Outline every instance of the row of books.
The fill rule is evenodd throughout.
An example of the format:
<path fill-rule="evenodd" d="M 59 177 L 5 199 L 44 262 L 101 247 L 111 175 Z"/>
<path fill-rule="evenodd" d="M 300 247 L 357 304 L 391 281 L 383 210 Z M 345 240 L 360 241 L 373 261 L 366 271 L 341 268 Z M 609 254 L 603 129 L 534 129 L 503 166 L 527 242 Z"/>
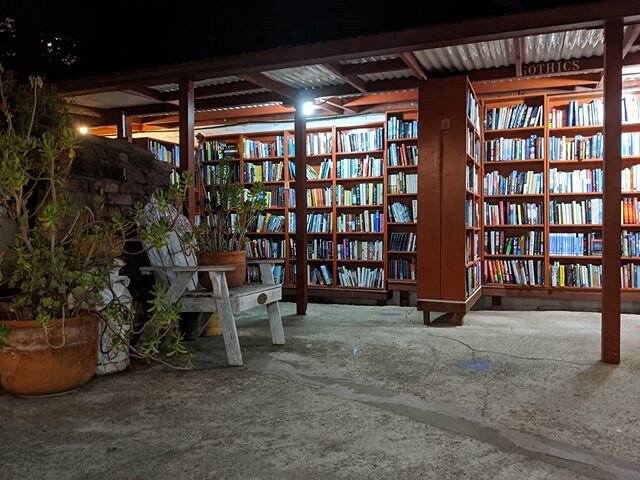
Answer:
<path fill-rule="evenodd" d="M 267 214 L 260 213 L 255 220 L 252 225 L 249 225 L 248 231 L 251 232 L 263 233 L 264 232 L 284 232 L 285 218 L 283 215 L 273 215 L 270 213 L 265 213 Z"/>
<path fill-rule="evenodd" d="M 467 116 L 478 131 L 480 128 L 480 107 L 479 103 L 476 99 L 471 91 L 467 89 Z"/>
<path fill-rule="evenodd" d="M 246 240 L 246 245 L 247 257 L 258 258 L 285 258 L 285 241 L 281 240 L 265 238 L 257 238 L 255 239 Z"/>
<path fill-rule="evenodd" d="M 380 210 L 371 211 L 365 210 L 364 212 L 358 213 L 343 213 L 337 216 L 336 223 L 336 231 L 341 233 L 358 232 L 363 232 L 380 233 L 384 231 L 384 216 Z"/>
<path fill-rule="evenodd" d="M 550 268 L 551 278 L 551 287 L 579 287 L 600 288 L 602 285 L 601 281 L 602 273 L 602 266 L 595 264 L 565 264 L 558 262 L 554 262 Z"/>
<path fill-rule="evenodd" d="M 398 280 L 416 280 L 416 270 L 417 268 L 415 259 L 394 259 L 388 261 L 388 278 Z"/>
<path fill-rule="evenodd" d="M 375 177 L 383 176 L 383 159 L 367 156 L 363 158 L 345 158 L 337 160 L 336 165 L 336 170 L 337 178 L 352 178 Z"/>
<path fill-rule="evenodd" d="M 591 136 L 584 137 L 580 135 L 576 135 L 573 139 L 568 139 L 564 136 L 560 137 L 549 137 L 549 157 L 551 161 L 564 160 L 598 159 L 603 157 L 603 152 L 604 146 L 602 133 Z"/>
<path fill-rule="evenodd" d="M 229 160 L 238 159 L 239 157 L 238 144 L 234 142 L 229 142 L 214 140 L 210 140 L 202 143 L 198 151 L 200 161 L 218 161 L 224 159 Z"/>
<path fill-rule="evenodd" d="M 544 262 L 540 260 L 520 260 L 510 259 L 508 260 L 485 260 L 484 265 L 484 277 L 486 283 L 497 284 L 527 285 L 532 286 L 540 286 L 544 285 Z"/>
<path fill-rule="evenodd" d="M 593 232 L 589 233 L 549 233 L 549 249 L 550 255 L 565 256 L 602 256 L 602 237 L 601 232 Z"/>
<path fill-rule="evenodd" d="M 550 201 L 549 206 L 549 220 L 551 225 L 593 224 L 597 225 L 601 225 L 603 220 L 603 201 L 599 198 L 586 200 L 567 202 Z"/>
<path fill-rule="evenodd" d="M 284 162 L 265 161 L 258 164 L 248 163 L 244 163 L 244 173 L 243 178 L 245 183 L 284 181 Z"/>
<path fill-rule="evenodd" d="M 330 233 L 332 230 L 332 223 L 333 213 L 312 213 L 307 215 L 307 232 L 316 233 Z"/>
<path fill-rule="evenodd" d="M 331 207 L 333 204 L 333 191 L 332 187 L 326 187 L 324 188 L 318 188 L 308 189 L 306 192 L 307 202 L 307 206 L 312 207 Z M 295 196 L 295 190 L 294 193 Z"/>
<path fill-rule="evenodd" d="M 466 134 L 466 151 L 469 156 L 473 158 L 476 162 L 480 162 L 480 140 L 473 129 L 467 127 Z"/>
<path fill-rule="evenodd" d="M 314 155 L 331 154 L 333 151 L 333 138 L 331 132 L 320 132 L 316 133 L 308 133 L 306 140 L 306 150 L 308 155 Z M 293 154 L 289 153 L 290 157 Z"/>
<path fill-rule="evenodd" d="M 482 271 L 480 263 L 478 263 L 466 269 L 465 288 L 466 296 L 468 297 L 474 293 L 481 284 L 482 278 Z"/>
<path fill-rule="evenodd" d="M 418 178 L 417 174 L 409 174 L 401 172 L 395 174 L 390 174 L 388 177 L 388 194 L 416 194 L 418 186 Z"/>
<path fill-rule="evenodd" d="M 308 243 L 307 248 L 307 259 L 318 259 L 329 260 L 333 259 L 333 241 L 325 239 L 314 239 Z M 296 253 L 292 252 L 292 258 L 295 258 L 295 254 Z"/>
<path fill-rule="evenodd" d="M 390 234 L 388 249 L 392 251 L 401 251 L 416 252 L 416 233 L 412 232 L 395 232 Z"/>
<path fill-rule="evenodd" d="M 494 225 L 540 225 L 544 223 L 543 218 L 543 203 L 527 203 L 529 202 L 517 203 L 500 201 L 496 204 L 484 203 L 484 224 L 489 226 Z"/>
<path fill-rule="evenodd" d="M 331 272 L 331 268 L 325 265 L 321 265 L 318 267 L 308 265 L 307 270 L 308 284 L 315 286 L 329 286 L 333 285 L 333 278 Z"/>
<path fill-rule="evenodd" d="M 587 169 L 575 170 L 567 172 L 559 170 L 556 168 L 549 169 L 549 191 L 552 193 L 579 193 L 602 192 L 604 179 L 603 170 L 599 168 L 595 169 Z"/>
<path fill-rule="evenodd" d="M 627 263 L 621 266 L 621 288 L 640 288 L 640 265 Z"/>
<path fill-rule="evenodd" d="M 508 161 L 534 159 L 540 159 L 544 157 L 544 138 L 536 135 L 532 135 L 527 138 L 500 138 L 489 140 L 484 142 L 484 155 L 485 161 Z"/>
<path fill-rule="evenodd" d="M 533 171 L 528 171 L 520 172 L 515 170 L 507 177 L 502 176 L 499 172 L 494 171 L 484 175 L 484 195 L 490 195 L 528 194 L 542 194 L 544 186 L 544 178 L 542 173 L 537 173 Z"/>
<path fill-rule="evenodd" d="M 640 164 L 637 164 L 630 167 L 624 168 L 621 173 L 621 191 L 626 192 L 640 192 Z"/>
<path fill-rule="evenodd" d="M 633 198 L 624 198 L 621 203 L 621 220 L 623 224 L 640 224 L 640 204 L 638 201 L 637 196 Z"/>
<path fill-rule="evenodd" d="M 384 268 L 375 268 L 359 267 L 350 269 L 341 265 L 337 271 L 340 286 L 350 287 L 367 288 L 384 288 Z"/>
<path fill-rule="evenodd" d="M 376 205 L 382 205 L 384 202 L 384 187 L 383 183 L 360 183 L 350 188 L 346 188 L 342 185 L 336 185 L 336 205 L 341 206 L 353 206 Z"/>
<path fill-rule="evenodd" d="M 390 222 L 399 223 L 408 223 L 417 222 L 417 200 L 415 199 L 411 201 L 411 206 L 403 203 L 397 202 L 388 205 L 389 217 Z"/>
<path fill-rule="evenodd" d="M 331 159 L 324 159 L 320 164 L 318 170 L 313 166 L 309 164 L 306 165 L 306 176 L 308 180 L 327 179 L 331 178 L 332 167 L 332 163 Z M 295 181 L 295 166 L 291 178 Z M 288 162 L 291 163 L 291 161 Z M 291 174 L 291 168 L 290 171 Z"/>
<path fill-rule="evenodd" d="M 273 207 L 285 207 L 285 197 L 286 191 L 283 186 L 276 186 L 266 185 L 263 195 L 266 202 L 268 206 Z"/>
<path fill-rule="evenodd" d="M 640 232 L 630 232 L 624 229 L 621 233 L 621 251 L 623 257 L 640 257 Z"/>
<path fill-rule="evenodd" d="M 157 160 L 169 163 L 171 165 L 174 167 L 180 167 L 180 147 L 177 145 L 173 145 L 169 147 L 159 142 L 149 139 L 148 144 L 149 149 L 153 154 Z"/>
<path fill-rule="evenodd" d="M 479 252 L 480 250 L 479 245 L 479 241 L 480 237 L 478 232 L 472 232 L 474 233 L 467 232 L 467 235 L 465 235 L 465 264 L 475 261 L 479 259 Z"/>
<path fill-rule="evenodd" d="M 623 157 L 640 156 L 640 132 L 631 132 L 629 133 L 623 133 L 621 137 L 621 154 Z"/>
<path fill-rule="evenodd" d="M 393 144 L 388 147 L 387 152 L 387 161 L 389 166 L 397 166 L 418 165 L 418 145 L 408 145 L 404 143 L 402 144 Z"/>
<path fill-rule="evenodd" d="M 340 260 L 383 260 L 383 242 L 380 240 L 371 241 L 353 240 L 344 238 L 342 242 L 337 244 L 337 258 Z"/>
<path fill-rule="evenodd" d="M 570 101 L 566 109 L 558 108 L 554 108 L 549 115 L 550 128 L 556 128 L 582 126 L 599 126 L 603 124 L 603 102 L 599 99 L 595 99 L 581 104 L 577 101 Z"/>
<path fill-rule="evenodd" d="M 478 193 L 478 170 L 474 164 L 467 164 L 466 166 L 465 185 L 466 189 L 475 193 Z M 417 181 L 417 174 L 416 179 Z"/>
<path fill-rule="evenodd" d="M 544 117 L 544 109 L 543 105 L 530 106 L 525 104 L 519 104 L 498 108 L 488 109 L 485 115 L 485 130 L 491 130 L 519 128 L 543 126 Z"/>
<path fill-rule="evenodd" d="M 202 179 L 205 186 L 220 184 L 222 178 L 228 178 L 235 183 L 240 183 L 240 165 L 236 163 L 237 164 L 219 165 L 221 164 L 213 165 L 203 165 L 201 170 L 202 174 Z"/>
<path fill-rule="evenodd" d="M 465 199 L 465 227 L 479 227 L 479 223 L 478 202 L 473 199 Z"/>
<path fill-rule="evenodd" d="M 418 126 L 418 121 L 414 120 L 406 121 L 398 117 L 392 116 L 388 118 L 387 125 L 387 138 L 390 140 L 413 138 L 417 138 Z"/>
<path fill-rule="evenodd" d="M 260 269 L 258 265 L 247 265 L 247 283 L 261 283 Z M 273 276 L 275 284 L 283 284 L 285 280 L 285 269 L 283 265 L 273 265 Z"/>
<path fill-rule="evenodd" d="M 640 101 L 640 97 L 634 95 L 632 96 L 626 95 L 622 97 L 622 123 L 636 123 L 640 122 L 640 110 L 639 105 Z"/>
<path fill-rule="evenodd" d="M 544 233 L 538 230 L 525 232 L 519 235 L 506 235 L 504 231 L 484 231 L 484 239 L 485 253 L 491 255 L 544 255 Z"/>
<path fill-rule="evenodd" d="M 360 129 L 349 131 L 343 131 L 338 133 L 338 151 L 347 153 L 356 152 L 363 152 L 377 150 L 382 150 L 384 147 L 384 130 L 381 126 L 376 128 L 368 129 Z"/>
<path fill-rule="evenodd" d="M 284 137 L 281 135 L 277 135 L 273 141 L 269 142 L 264 142 L 257 140 L 252 140 L 245 138 L 243 140 L 243 158 L 258 158 L 279 157 L 284 156 Z"/>

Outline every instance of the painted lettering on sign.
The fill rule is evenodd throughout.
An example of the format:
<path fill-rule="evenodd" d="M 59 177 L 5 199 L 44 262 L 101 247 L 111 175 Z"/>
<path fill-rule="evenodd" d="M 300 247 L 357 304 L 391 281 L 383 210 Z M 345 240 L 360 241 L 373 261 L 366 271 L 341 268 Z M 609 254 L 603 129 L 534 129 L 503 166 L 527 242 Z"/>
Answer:
<path fill-rule="evenodd" d="M 523 76 L 529 76 L 548 75 L 569 72 L 577 71 L 581 69 L 580 60 L 575 59 L 573 60 L 565 60 L 545 62 L 523 65 Z"/>

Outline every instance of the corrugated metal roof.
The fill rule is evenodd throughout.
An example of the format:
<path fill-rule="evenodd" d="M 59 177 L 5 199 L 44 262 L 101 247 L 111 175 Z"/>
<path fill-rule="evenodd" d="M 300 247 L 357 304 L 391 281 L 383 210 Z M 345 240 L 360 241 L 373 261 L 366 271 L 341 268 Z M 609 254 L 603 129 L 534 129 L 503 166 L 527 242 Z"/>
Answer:
<path fill-rule="evenodd" d="M 514 62 L 514 47 L 512 39 L 469 44 L 418 51 L 414 52 L 422 66 L 428 71 L 461 71 L 488 68 L 494 68 L 508 65 Z"/>
<path fill-rule="evenodd" d="M 266 76 L 273 80 L 295 88 L 312 87 L 321 87 L 335 85 L 340 85 L 346 83 L 343 78 L 335 74 L 321 64 L 290 68 L 261 72 Z"/>
<path fill-rule="evenodd" d="M 388 80 L 400 78 L 406 78 L 414 76 L 413 72 L 409 69 L 404 70 L 396 71 L 378 73 L 368 74 L 359 75 L 360 78 L 367 82 L 382 80 Z"/>
<path fill-rule="evenodd" d="M 553 33 L 541 35 L 528 36 L 523 38 L 523 45 L 522 58 L 524 64 L 566 59 L 596 56 L 602 55 L 604 50 L 604 34 L 602 29 L 592 29 L 590 30 L 579 30 Z"/>
<path fill-rule="evenodd" d="M 353 64 L 361 64 L 374 62 L 394 59 L 399 58 L 399 55 L 393 54 L 383 55 L 366 57 L 341 61 L 340 63 L 344 65 Z"/>
<path fill-rule="evenodd" d="M 202 80 L 194 82 L 194 87 L 201 87 L 206 86 L 223 84 L 235 82 L 240 81 L 240 77 L 236 76 L 224 76 L 226 77 L 221 77 Z M 177 83 L 171 83 L 150 87 L 156 90 L 163 92 L 173 91 L 177 91 L 179 87 Z"/>
<path fill-rule="evenodd" d="M 88 107 L 99 108 L 113 108 L 114 106 L 123 107 L 128 107 L 152 104 L 161 103 L 150 98 L 125 92 L 115 91 L 113 92 L 107 92 L 71 97 L 70 101 L 75 104 Z"/>

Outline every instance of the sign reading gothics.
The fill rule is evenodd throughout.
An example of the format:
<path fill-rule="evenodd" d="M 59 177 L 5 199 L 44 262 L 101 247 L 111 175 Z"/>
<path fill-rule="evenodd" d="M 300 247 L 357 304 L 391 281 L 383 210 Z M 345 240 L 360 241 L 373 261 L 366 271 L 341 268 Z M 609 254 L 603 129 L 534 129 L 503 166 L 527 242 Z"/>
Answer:
<path fill-rule="evenodd" d="M 530 76 L 549 75 L 577 71 L 581 69 L 580 60 L 576 59 L 571 60 L 565 60 L 553 61 L 530 64 L 523 65 L 522 72 L 522 76 Z"/>

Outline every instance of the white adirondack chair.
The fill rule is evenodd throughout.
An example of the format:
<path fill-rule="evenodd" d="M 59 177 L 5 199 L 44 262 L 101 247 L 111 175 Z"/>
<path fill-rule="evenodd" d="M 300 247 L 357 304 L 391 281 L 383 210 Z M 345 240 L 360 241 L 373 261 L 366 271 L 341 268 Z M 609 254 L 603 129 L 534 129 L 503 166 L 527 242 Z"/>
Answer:
<path fill-rule="evenodd" d="M 273 344 L 284 345 L 285 339 L 278 301 L 282 298 L 282 286 L 275 283 L 273 276 L 273 267 L 278 261 L 261 260 L 253 262 L 259 265 L 262 284 L 246 284 L 232 289 L 228 289 L 225 272 L 235 270 L 234 266 L 198 266 L 194 250 L 186 251 L 176 232 L 169 232 L 167 244 L 159 249 L 150 246 L 146 247 L 151 266 L 141 268 L 142 273 L 153 273 L 158 281 L 164 285 L 167 298 L 170 303 L 180 303 L 183 312 L 199 313 L 208 318 L 215 312 L 219 314 L 229 366 L 242 366 L 243 362 L 239 343 L 234 314 L 265 305 L 268 314 Z M 213 291 L 207 291 L 198 284 L 198 272 L 208 272 L 213 286 Z"/>

